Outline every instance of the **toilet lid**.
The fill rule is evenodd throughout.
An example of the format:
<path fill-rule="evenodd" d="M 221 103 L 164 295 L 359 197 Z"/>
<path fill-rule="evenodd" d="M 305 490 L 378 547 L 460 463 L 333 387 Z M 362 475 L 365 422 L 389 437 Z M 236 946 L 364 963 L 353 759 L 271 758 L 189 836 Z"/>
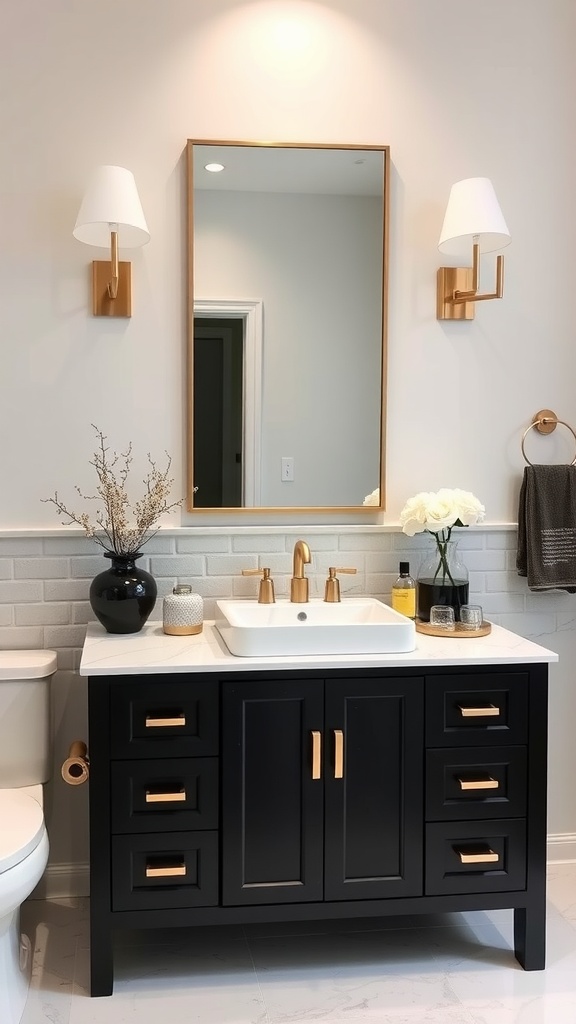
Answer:
<path fill-rule="evenodd" d="M 40 841 L 44 832 L 44 820 L 43 809 L 33 797 L 17 790 L 0 790 L 0 873 L 8 870 L 24 860 L 36 847 Z"/>

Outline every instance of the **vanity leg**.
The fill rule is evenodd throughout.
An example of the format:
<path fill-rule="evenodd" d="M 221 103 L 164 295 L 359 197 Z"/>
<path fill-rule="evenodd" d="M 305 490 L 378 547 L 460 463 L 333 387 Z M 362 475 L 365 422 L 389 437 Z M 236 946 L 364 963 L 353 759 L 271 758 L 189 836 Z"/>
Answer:
<path fill-rule="evenodd" d="M 514 910 L 514 946 L 516 958 L 526 971 L 543 970 L 545 966 L 546 929 L 546 908 L 545 900 L 535 906 L 527 908 L 518 908 Z"/>
<path fill-rule="evenodd" d="M 113 989 L 113 939 L 111 930 L 99 928 L 91 923 L 90 936 L 90 996 L 111 996 Z"/>

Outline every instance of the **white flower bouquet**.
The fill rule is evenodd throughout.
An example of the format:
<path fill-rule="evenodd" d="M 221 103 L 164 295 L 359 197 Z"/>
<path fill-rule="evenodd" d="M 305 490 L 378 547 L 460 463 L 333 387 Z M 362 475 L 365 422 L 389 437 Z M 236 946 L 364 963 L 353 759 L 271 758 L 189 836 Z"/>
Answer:
<path fill-rule="evenodd" d="M 400 514 L 400 521 L 403 532 L 410 536 L 426 531 L 435 537 L 439 558 L 434 580 L 445 585 L 447 579 L 454 585 L 447 558 L 447 547 L 453 528 L 470 526 L 482 521 L 485 514 L 485 508 L 471 492 L 458 489 L 441 488 L 438 492 L 420 492 L 408 500 Z"/>

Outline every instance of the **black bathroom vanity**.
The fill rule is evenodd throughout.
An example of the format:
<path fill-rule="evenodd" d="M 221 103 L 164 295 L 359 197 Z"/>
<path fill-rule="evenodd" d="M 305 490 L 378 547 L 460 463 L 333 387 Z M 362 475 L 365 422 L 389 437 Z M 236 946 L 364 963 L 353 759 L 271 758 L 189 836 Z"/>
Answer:
<path fill-rule="evenodd" d="M 546 789 L 548 665 L 557 655 L 498 626 L 481 639 L 417 636 L 417 650 L 409 654 L 282 658 L 239 658 L 231 656 L 212 623 L 194 637 L 164 636 L 160 623 L 151 623 L 134 636 L 110 636 L 98 624 L 89 625 L 80 670 L 88 678 L 90 779 L 91 995 L 113 992 L 113 937 L 115 930 L 450 912 L 507 908 L 514 910 L 514 954 L 527 971 L 545 966 Z"/>

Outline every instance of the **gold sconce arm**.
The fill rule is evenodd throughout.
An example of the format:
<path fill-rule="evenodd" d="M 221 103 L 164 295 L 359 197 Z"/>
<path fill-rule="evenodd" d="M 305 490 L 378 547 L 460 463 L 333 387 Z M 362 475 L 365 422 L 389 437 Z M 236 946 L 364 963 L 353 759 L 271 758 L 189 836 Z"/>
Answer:
<path fill-rule="evenodd" d="M 504 271 L 504 258 L 501 254 L 497 256 L 496 267 L 496 290 L 491 293 L 480 294 L 480 264 L 479 243 L 473 243 L 473 268 L 454 268 L 440 267 L 437 274 L 437 319 L 468 320 L 473 319 L 475 311 L 474 306 L 475 302 L 495 299 L 503 297 Z"/>
<path fill-rule="evenodd" d="M 118 295 L 119 274 L 118 253 L 118 232 L 115 230 L 111 230 L 111 279 L 108 284 L 108 294 L 111 299 L 116 299 Z"/>

